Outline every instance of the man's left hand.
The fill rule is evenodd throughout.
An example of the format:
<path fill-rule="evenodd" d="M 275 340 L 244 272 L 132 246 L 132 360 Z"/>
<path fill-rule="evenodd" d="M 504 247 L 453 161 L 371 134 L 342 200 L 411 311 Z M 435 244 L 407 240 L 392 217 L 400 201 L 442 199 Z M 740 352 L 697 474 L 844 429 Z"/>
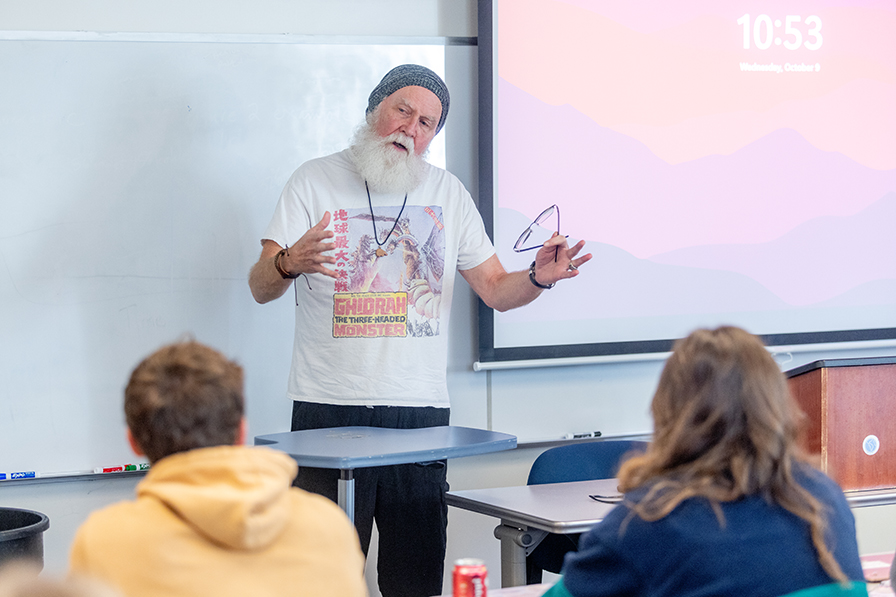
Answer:
<path fill-rule="evenodd" d="M 535 276 L 537 281 L 542 284 L 552 284 L 564 279 L 572 278 L 579 274 L 578 268 L 592 259 L 592 253 L 577 257 L 586 243 L 583 239 L 570 248 L 565 237 L 555 232 L 549 240 L 538 250 L 535 260 Z"/>

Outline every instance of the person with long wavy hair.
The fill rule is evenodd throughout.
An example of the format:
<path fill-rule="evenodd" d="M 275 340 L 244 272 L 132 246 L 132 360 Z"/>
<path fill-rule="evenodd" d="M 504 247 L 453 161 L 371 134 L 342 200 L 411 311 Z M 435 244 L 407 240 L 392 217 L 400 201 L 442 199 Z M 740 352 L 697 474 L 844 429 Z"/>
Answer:
<path fill-rule="evenodd" d="M 625 461 L 618 475 L 623 502 L 581 539 L 579 551 L 566 556 L 562 579 L 545 594 L 554 597 L 593 597 L 605 595 L 699 596 L 724 595 L 774 597 L 821 585 L 838 585 L 846 594 L 867 595 L 857 547 L 854 520 L 840 487 L 812 464 L 796 442 L 802 414 L 791 397 L 784 375 L 758 338 L 737 327 L 722 327 L 713 330 L 701 329 L 678 341 L 662 372 L 651 406 L 655 432 L 647 452 Z"/>

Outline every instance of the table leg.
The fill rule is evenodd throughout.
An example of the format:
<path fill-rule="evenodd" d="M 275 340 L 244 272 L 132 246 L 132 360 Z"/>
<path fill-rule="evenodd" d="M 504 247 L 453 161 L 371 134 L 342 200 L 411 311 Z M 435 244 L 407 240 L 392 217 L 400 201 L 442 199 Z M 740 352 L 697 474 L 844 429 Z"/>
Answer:
<path fill-rule="evenodd" d="M 527 580 L 526 569 L 526 557 L 546 536 L 548 532 L 536 529 L 528 530 L 519 528 L 502 520 L 502 524 L 495 528 L 494 534 L 501 542 L 501 588 L 525 585 Z"/>
<path fill-rule="evenodd" d="M 337 503 L 345 512 L 353 525 L 354 523 L 354 515 L 355 511 L 354 496 L 354 486 L 353 469 L 340 469 L 340 478 L 337 484 Z"/>

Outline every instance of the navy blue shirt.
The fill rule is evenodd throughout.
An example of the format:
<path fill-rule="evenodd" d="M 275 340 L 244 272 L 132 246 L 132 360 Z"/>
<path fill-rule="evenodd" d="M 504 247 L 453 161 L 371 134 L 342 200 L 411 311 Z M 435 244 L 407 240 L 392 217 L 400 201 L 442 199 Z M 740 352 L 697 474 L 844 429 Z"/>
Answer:
<path fill-rule="evenodd" d="M 686 597 L 710 596 L 775 597 L 798 590 L 832 582 L 819 563 L 818 556 L 811 541 L 808 523 L 758 496 L 748 496 L 732 502 L 720 503 L 726 524 L 721 525 L 708 500 L 704 498 L 688 498 L 662 519 L 649 523 L 634 515 L 623 502 L 580 540 L 579 551 L 566 555 L 562 583 L 574 597 L 642 595 Z M 854 519 L 841 489 L 821 471 L 805 467 L 797 477 L 799 482 L 827 507 L 827 544 L 845 574 L 852 580 L 863 581 L 863 576 L 856 539 Z M 626 495 L 626 500 L 636 504 L 646 491 L 638 489 Z"/>

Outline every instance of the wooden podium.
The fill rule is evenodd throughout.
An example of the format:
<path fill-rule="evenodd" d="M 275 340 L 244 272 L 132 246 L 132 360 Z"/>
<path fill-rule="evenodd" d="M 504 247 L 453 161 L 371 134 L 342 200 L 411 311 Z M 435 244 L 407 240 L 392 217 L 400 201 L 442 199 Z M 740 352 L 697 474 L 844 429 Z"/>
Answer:
<path fill-rule="evenodd" d="M 802 439 L 803 446 L 812 454 L 821 454 L 821 468 L 841 485 L 843 490 L 874 489 L 896 487 L 896 357 L 876 357 L 868 358 L 820 360 L 785 372 L 792 395 L 809 418 Z"/>

